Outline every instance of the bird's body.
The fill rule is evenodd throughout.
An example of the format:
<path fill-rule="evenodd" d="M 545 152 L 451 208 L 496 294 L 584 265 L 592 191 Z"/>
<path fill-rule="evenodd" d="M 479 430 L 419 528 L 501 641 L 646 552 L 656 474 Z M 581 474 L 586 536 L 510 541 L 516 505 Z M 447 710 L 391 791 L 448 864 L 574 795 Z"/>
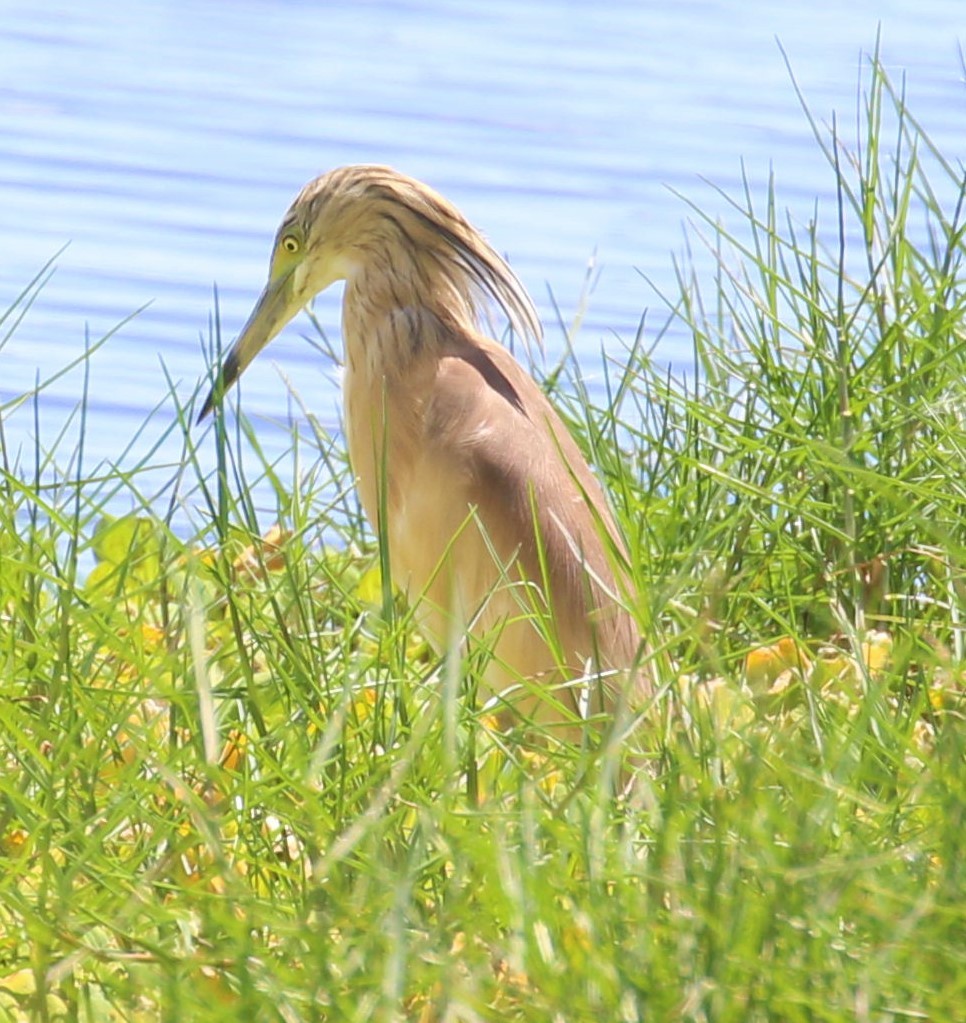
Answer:
<path fill-rule="evenodd" d="M 223 367 L 220 389 L 225 389 L 290 317 L 335 279 L 346 279 L 343 310 L 345 424 L 351 463 L 368 520 L 386 542 L 394 582 L 407 593 L 423 630 L 441 653 L 454 647 L 482 648 L 482 679 L 494 694 L 519 686 L 518 710 L 535 719 L 559 718 L 578 708 L 573 688 L 550 694 L 554 685 L 579 676 L 603 677 L 590 710 L 606 710 L 630 684 L 639 644 L 637 628 L 625 605 L 631 596 L 621 564 L 623 548 L 600 487 L 570 434 L 538 385 L 505 348 L 479 332 L 481 299 L 495 299 L 518 331 L 539 338 L 538 321 L 530 299 L 510 269 L 452 205 L 425 186 L 389 168 L 343 167 L 310 183 L 296 199 L 278 232 L 269 285 Z M 634 672 L 636 690 L 646 688 L 641 672 Z"/>

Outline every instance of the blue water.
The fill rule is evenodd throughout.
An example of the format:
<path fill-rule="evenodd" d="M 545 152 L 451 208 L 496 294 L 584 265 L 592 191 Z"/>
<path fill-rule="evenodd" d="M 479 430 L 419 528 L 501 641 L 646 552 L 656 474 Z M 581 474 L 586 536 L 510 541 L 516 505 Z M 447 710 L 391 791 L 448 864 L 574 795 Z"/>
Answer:
<path fill-rule="evenodd" d="M 134 464 L 172 421 L 166 372 L 186 402 L 204 372 L 199 338 L 207 334 L 216 283 L 226 341 L 238 331 L 264 281 L 270 244 L 280 216 L 302 183 L 334 164 L 384 161 L 431 183 L 457 203 L 511 261 L 540 305 L 551 349 L 560 342 L 549 292 L 567 318 L 575 313 L 589 260 L 595 256 L 600 275 L 578 340 L 581 364 L 593 377 L 603 346 L 619 352 L 618 337 L 632 338 L 645 307 L 661 307 L 649 282 L 671 294 L 688 209 L 672 188 L 728 219 L 727 203 L 703 179 L 734 193 L 740 186 L 742 162 L 757 186 L 774 170 L 781 200 L 807 219 L 818 196 L 831 219 L 831 179 L 795 97 L 777 37 L 816 116 L 853 126 L 858 85 L 881 26 L 883 62 L 897 81 L 906 78 L 909 105 L 954 164 L 966 155 L 966 113 L 959 46 L 966 36 L 966 13 L 960 0 L 813 0 L 809 4 L 715 0 L 556 2 L 549 0 L 298 2 L 154 2 L 61 4 L 25 0 L 0 3 L 0 312 L 63 245 L 53 277 L 0 353 L 0 405 L 50 375 L 140 307 L 149 304 L 98 351 L 90 365 L 86 462 Z M 244 408 L 272 438 L 270 420 L 287 412 L 287 376 L 325 423 L 338 424 L 337 371 L 299 337 L 310 328 L 303 318 L 288 329 L 243 378 Z M 81 394 L 82 376 L 74 371 L 45 390 L 38 404 L 43 442 L 50 445 Z M 4 415 L 7 453 L 33 450 L 33 409 Z M 338 338 L 339 296 L 336 289 L 315 305 L 329 336 Z M 670 362 L 687 357 L 670 339 L 658 353 Z M 177 459 L 181 448 L 172 440 L 162 443 L 157 459 Z M 156 406 L 155 416 L 132 450 L 125 445 Z"/>

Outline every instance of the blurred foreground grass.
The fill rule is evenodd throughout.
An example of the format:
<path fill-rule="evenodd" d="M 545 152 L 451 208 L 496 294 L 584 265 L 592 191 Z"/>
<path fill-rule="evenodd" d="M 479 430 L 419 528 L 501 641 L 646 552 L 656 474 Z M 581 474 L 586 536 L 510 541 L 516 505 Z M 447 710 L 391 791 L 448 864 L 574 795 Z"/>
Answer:
<path fill-rule="evenodd" d="M 143 505 L 132 471 L 84 475 L 76 450 L 13 464 L 4 443 L 0 506 L 0 1020 L 767 1021 L 957 1020 L 965 1003 L 963 616 L 966 605 L 966 298 L 963 275 L 963 171 L 934 150 L 876 64 L 870 73 L 857 149 L 815 123 L 839 203 L 821 224 L 784 219 L 775 193 L 726 197 L 740 226 L 731 233 L 696 211 L 699 237 L 717 254 L 718 278 L 701 284 L 685 263 L 668 321 L 693 338 L 695 373 L 679 380 L 651 360 L 640 338 L 610 358 L 603 400 L 595 398 L 569 359 L 546 379 L 613 494 L 642 596 L 635 613 L 651 643 L 660 697 L 622 749 L 589 736 L 582 747 L 498 732 L 489 707 L 477 705 L 470 671 L 447 676 L 379 580 L 372 540 L 363 530 L 340 445 L 312 422 L 293 429 L 295 480 L 280 480 L 244 420 L 201 434 L 171 396 L 185 455 L 167 509 Z M 259 520 L 248 496 L 255 486 L 275 495 L 274 522 Z M 200 509 L 196 536 L 175 535 L 170 523 L 181 507 Z M 219 471 L 203 473 L 195 445 L 216 446 Z M 126 494 L 137 513 L 112 519 L 104 509 Z M 630 786 L 611 794 L 622 767 Z"/>

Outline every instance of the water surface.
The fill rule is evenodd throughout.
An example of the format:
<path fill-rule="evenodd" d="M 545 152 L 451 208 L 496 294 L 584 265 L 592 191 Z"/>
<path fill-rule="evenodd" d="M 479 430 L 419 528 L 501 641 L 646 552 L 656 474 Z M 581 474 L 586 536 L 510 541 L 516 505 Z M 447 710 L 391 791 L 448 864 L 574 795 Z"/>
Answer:
<path fill-rule="evenodd" d="M 880 29 L 884 63 L 897 81 L 906 78 L 909 105 L 955 164 L 963 158 L 966 120 L 959 51 L 965 25 L 960 0 L 785 4 L 718 0 L 563 2 L 547 0 L 303 2 L 88 2 L 82 5 L 16 0 L 3 4 L 0 37 L 0 309 L 5 309 L 41 266 L 68 242 L 52 278 L 1 353 L 0 402 L 33 386 L 145 304 L 94 356 L 90 369 L 86 461 L 135 464 L 173 416 L 165 373 L 186 402 L 204 373 L 199 338 L 207 334 L 216 283 L 226 341 L 234 337 L 264 281 L 270 244 L 280 216 L 305 180 L 345 162 L 386 162 L 429 182 L 455 201 L 511 261 L 541 307 L 551 348 L 560 344 L 550 294 L 568 318 L 578 305 L 588 260 L 595 256 L 600 273 L 579 339 L 580 362 L 594 376 L 602 347 L 620 353 L 619 338 L 632 338 L 645 308 L 660 306 L 648 281 L 671 294 L 687 208 L 670 190 L 682 191 L 712 212 L 727 215 L 727 204 L 702 179 L 735 193 L 744 167 L 757 186 L 774 170 L 782 201 L 807 219 L 818 196 L 830 218 L 832 181 L 798 105 L 777 39 L 816 115 L 853 125 L 858 85 Z M 337 371 L 299 337 L 309 327 L 303 319 L 290 326 L 244 377 L 244 404 L 271 443 L 284 443 L 266 422 L 290 409 L 283 372 L 326 423 L 338 423 Z M 45 391 L 38 406 L 44 443 L 51 443 L 78 400 L 83 378 L 73 372 Z M 7 451 L 33 451 L 33 412 L 21 409 L 3 421 Z M 315 306 L 330 336 L 338 340 L 338 290 Z M 125 446 L 152 409 L 162 407 L 131 452 Z M 670 340 L 659 353 L 670 362 L 688 357 Z M 157 459 L 180 457 L 174 440 L 163 443 Z"/>

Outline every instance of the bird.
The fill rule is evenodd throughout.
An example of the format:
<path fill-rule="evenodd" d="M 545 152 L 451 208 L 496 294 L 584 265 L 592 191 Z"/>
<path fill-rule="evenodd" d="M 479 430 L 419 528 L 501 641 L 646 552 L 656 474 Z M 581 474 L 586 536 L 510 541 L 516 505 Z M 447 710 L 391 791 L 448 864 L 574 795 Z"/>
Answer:
<path fill-rule="evenodd" d="M 274 239 L 267 285 L 218 371 L 198 419 L 205 419 L 260 351 L 319 293 L 342 280 L 343 417 L 350 464 L 365 515 L 387 551 L 394 586 L 406 595 L 419 628 L 442 658 L 456 651 L 476 665 L 483 694 L 498 701 L 506 720 L 560 724 L 612 718 L 617 707 L 650 695 L 650 680 L 641 665 L 643 646 L 632 610 L 635 599 L 624 544 L 600 483 L 543 389 L 506 346 L 489 335 L 494 306 L 504 313 L 512 331 L 530 343 L 541 343 L 543 330 L 533 302 L 517 275 L 455 205 L 429 186 L 386 165 L 351 165 L 330 170 L 303 187 L 285 214 Z"/>

